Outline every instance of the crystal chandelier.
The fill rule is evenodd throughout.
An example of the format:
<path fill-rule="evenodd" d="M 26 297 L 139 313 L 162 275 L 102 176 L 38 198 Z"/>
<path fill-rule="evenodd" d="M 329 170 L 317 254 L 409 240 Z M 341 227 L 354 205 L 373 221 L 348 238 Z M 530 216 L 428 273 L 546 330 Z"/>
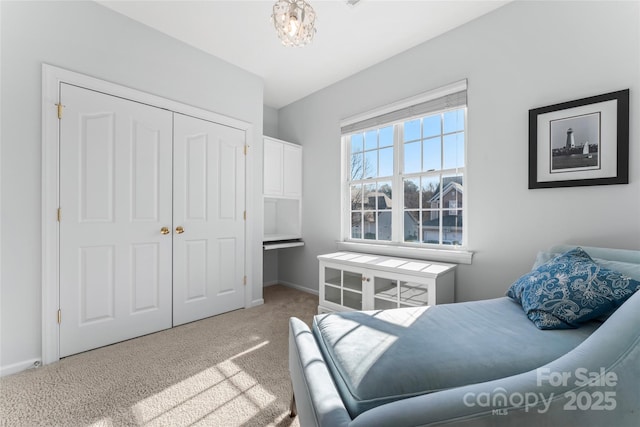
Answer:
<path fill-rule="evenodd" d="M 316 30 L 314 26 L 316 15 L 310 4 L 303 0 L 277 0 L 273 7 L 272 21 L 279 37 L 283 45 L 288 46 L 303 46 L 311 42 Z"/>

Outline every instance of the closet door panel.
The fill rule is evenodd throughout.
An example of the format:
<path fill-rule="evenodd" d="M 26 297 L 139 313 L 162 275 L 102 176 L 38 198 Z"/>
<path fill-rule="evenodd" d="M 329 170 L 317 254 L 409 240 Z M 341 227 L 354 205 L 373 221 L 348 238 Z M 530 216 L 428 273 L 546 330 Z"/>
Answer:
<path fill-rule="evenodd" d="M 60 95 L 65 108 L 60 124 L 60 207 L 62 213 L 60 223 L 60 357 L 76 353 L 171 327 L 171 274 L 172 243 L 171 235 L 161 234 L 161 227 L 171 227 L 172 207 L 172 112 L 71 85 L 61 84 Z"/>
<path fill-rule="evenodd" d="M 244 246 L 245 224 L 244 218 L 245 194 L 245 166 L 243 150 L 245 142 L 245 132 L 237 129 L 175 113 L 174 118 L 174 277 L 173 282 L 174 326 L 244 307 Z"/>

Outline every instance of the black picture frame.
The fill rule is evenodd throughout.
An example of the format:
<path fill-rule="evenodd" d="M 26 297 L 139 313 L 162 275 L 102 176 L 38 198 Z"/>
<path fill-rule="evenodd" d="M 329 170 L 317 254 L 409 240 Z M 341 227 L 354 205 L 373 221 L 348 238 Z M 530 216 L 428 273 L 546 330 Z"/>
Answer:
<path fill-rule="evenodd" d="M 629 89 L 604 94 L 556 104 L 529 110 L 529 189 L 619 184 L 629 184 Z"/>

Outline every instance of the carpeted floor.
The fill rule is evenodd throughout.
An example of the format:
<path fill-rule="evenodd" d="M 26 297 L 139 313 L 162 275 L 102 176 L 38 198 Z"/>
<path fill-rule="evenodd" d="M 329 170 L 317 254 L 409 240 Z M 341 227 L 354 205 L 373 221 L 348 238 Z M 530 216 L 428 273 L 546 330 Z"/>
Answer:
<path fill-rule="evenodd" d="M 0 379 L 0 426 L 276 426 L 299 426 L 298 418 L 290 419 L 288 413 L 291 391 L 288 370 L 288 318 L 295 315 L 308 323 L 317 311 L 318 297 L 276 284 L 264 289 L 264 305 L 232 312 L 69 357 L 56 363 Z"/>

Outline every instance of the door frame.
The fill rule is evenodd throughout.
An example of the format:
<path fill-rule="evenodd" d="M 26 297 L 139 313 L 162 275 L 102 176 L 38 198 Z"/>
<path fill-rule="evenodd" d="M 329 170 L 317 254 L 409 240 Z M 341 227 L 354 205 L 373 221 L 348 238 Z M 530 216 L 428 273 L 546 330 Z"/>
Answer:
<path fill-rule="evenodd" d="M 59 335 L 58 312 L 60 306 L 59 287 L 59 262 L 60 258 L 59 245 L 60 240 L 58 214 L 60 189 L 59 184 L 59 130 L 58 107 L 61 82 L 123 98 L 178 113 L 236 128 L 245 132 L 245 146 L 253 146 L 253 125 L 250 123 L 117 84 L 43 63 L 42 68 L 42 254 L 42 364 L 48 364 L 59 360 Z M 245 165 L 245 211 L 251 208 L 254 193 L 252 171 L 252 150 L 246 150 Z M 251 256 L 252 227 L 245 222 L 245 252 L 244 269 L 248 284 L 253 284 Z M 251 286 L 245 286 L 245 308 L 252 307 L 252 295 Z M 64 105 L 62 109 L 64 115 Z"/>

